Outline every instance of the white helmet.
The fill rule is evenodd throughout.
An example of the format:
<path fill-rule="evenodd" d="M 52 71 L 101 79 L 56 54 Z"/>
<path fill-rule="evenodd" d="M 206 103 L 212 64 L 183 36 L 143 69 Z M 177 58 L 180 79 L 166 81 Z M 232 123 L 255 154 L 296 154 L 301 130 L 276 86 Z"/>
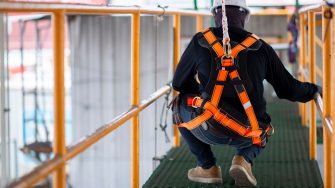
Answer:
<path fill-rule="evenodd" d="M 249 13 L 250 13 L 250 11 L 248 7 L 247 8 L 246 0 L 225 0 L 225 5 L 237 6 L 243 8 Z M 213 6 L 212 6 L 210 10 L 211 10 L 212 13 L 214 9 L 222 5 L 222 0 L 214 0 Z"/>

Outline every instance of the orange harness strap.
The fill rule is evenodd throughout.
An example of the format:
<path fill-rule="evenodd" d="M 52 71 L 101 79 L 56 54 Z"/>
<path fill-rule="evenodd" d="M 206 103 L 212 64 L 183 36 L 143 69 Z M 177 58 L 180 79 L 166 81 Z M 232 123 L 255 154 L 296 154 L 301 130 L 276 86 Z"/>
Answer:
<path fill-rule="evenodd" d="M 221 124 L 222 124 L 234 131 L 240 135 L 246 137 L 251 137 L 260 136 L 262 133 L 262 131 L 260 130 L 253 131 L 243 126 L 241 126 L 241 123 L 229 117 L 229 115 L 227 112 L 226 114 L 222 112 L 210 102 L 206 102 L 203 108 L 210 112 L 213 116 L 214 119 Z M 192 100 L 191 104 L 192 102 L 191 106 L 196 107 L 201 107 L 202 103 L 203 103 L 203 99 L 199 98 L 200 97 L 196 97 Z"/>
<path fill-rule="evenodd" d="M 197 127 L 209 119 L 214 115 L 207 110 L 204 111 L 204 112 L 189 122 L 180 124 L 179 127 L 184 127 L 190 130 L 195 128 Z M 225 52 L 222 46 L 213 33 L 208 29 L 204 32 L 204 36 L 209 44 L 211 44 L 213 49 L 217 55 L 219 57 L 223 56 Z M 213 91 L 211 102 L 216 106 L 218 105 L 222 91 L 224 86 L 222 85 L 216 85 Z M 216 80 L 225 81 L 228 75 L 228 71 L 220 71 Z"/>
<path fill-rule="evenodd" d="M 197 127 L 212 117 L 218 122 L 222 125 L 228 128 L 242 136 L 247 137 L 251 137 L 254 144 L 260 145 L 261 143 L 260 135 L 262 134 L 262 130 L 260 130 L 257 119 L 247 93 L 243 84 L 238 85 L 234 85 L 235 89 L 244 108 L 248 118 L 251 126 L 251 130 L 240 123 L 230 118 L 228 113 L 226 114 L 222 113 L 218 107 L 219 102 L 225 85 L 215 85 L 212 93 L 211 102 L 207 101 L 203 107 L 205 110 L 202 114 L 198 116 L 189 122 L 183 123 L 178 126 L 184 127 L 191 130 Z M 228 67 L 234 65 L 233 59 L 237 57 L 240 52 L 254 44 L 259 38 L 253 34 L 248 37 L 241 43 L 235 46 L 232 50 L 231 54 L 232 58 L 224 58 L 221 63 L 222 67 Z M 220 43 L 210 29 L 208 29 L 203 32 L 205 38 L 216 54 L 218 58 L 221 58 L 225 53 L 224 49 Z M 226 81 L 228 74 L 231 80 L 241 80 L 237 70 L 235 69 L 231 71 L 221 69 L 218 74 L 217 81 Z M 193 99 L 193 100 L 191 105 L 196 108 L 200 107 L 203 102 L 201 98 L 197 97 Z"/>

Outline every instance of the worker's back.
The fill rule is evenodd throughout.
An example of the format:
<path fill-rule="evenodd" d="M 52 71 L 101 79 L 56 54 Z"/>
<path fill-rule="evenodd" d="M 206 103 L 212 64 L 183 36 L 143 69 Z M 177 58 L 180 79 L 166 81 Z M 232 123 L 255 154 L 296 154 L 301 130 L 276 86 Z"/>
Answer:
<path fill-rule="evenodd" d="M 285 98 L 289 100 L 305 102 L 311 99 L 317 90 L 315 86 L 308 83 L 301 83 L 294 79 L 287 71 L 273 49 L 265 42 L 260 40 L 261 45 L 256 48 L 250 48 L 240 53 L 236 61 L 239 68 L 240 75 L 248 93 L 251 102 L 253 106 L 258 120 L 264 123 L 270 123 L 271 119 L 266 112 L 266 102 L 263 96 L 264 89 L 262 80 L 266 79 L 274 88 L 279 98 Z M 190 93 L 199 94 L 203 93 L 210 82 L 211 63 L 213 63 L 215 56 L 199 42 L 199 37 L 203 33 L 197 33 L 193 38 L 182 56 L 173 80 L 173 86 L 176 90 L 180 91 L 181 95 Z M 225 102 L 236 108 L 239 112 L 244 113 L 243 107 L 232 85 L 226 85 L 222 95 L 221 102 Z M 229 35 L 233 44 L 242 42 L 250 33 L 240 28 L 233 27 L 229 27 Z M 210 28 L 220 42 L 222 38 L 222 28 Z M 195 74 L 199 78 L 200 84 L 196 83 Z"/>

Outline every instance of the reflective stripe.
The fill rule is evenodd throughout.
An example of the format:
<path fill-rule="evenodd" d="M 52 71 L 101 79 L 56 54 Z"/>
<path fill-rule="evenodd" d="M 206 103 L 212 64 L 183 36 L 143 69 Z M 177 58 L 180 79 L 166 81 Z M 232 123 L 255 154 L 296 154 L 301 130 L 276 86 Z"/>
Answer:
<path fill-rule="evenodd" d="M 248 101 L 248 102 L 243 104 L 244 109 L 246 109 L 250 107 L 251 105 L 250 101 Z"/>
<path fill-rule="evenodd" d="M 249 100 L 247 93 L 244 91 L 238 94 L 238 95 L 242 104 L 244 104 L 250 101 Z"/>

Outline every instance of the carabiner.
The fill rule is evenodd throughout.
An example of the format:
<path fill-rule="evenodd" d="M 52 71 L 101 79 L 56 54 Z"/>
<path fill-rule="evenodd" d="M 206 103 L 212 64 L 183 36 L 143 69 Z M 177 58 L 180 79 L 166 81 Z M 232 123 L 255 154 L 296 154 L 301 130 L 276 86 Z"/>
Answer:
<path fill-rule="evenodd" d="M 225 55 L 224 53 L 223 57 L 230 58 L 231 56 L 231 47 L 230 43 L 226 43 L 228 44 L 224 44 Z"/>

